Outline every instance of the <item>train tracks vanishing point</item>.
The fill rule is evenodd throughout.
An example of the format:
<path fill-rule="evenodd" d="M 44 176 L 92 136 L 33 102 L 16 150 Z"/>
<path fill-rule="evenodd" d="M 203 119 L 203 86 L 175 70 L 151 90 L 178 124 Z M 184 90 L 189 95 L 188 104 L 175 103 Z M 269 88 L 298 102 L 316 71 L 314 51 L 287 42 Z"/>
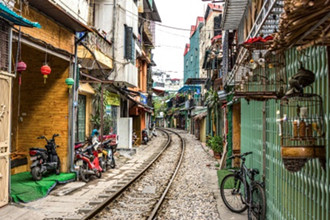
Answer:
<path fill-rule="evenodd" d="M 167 135 L 168 139 L 161 151 L 153 155 L 150 159 L 146 161 L 139 167 L 123 178 L 120 187 L 112 189 L 106 190 L 99 198 L 105 199 L 101 202 L 95 201 L 90 203 L 91 207 L 90 209 L 81 210 L 86 214 L 80 219 L 91 219 L 96 216 L 98 218 L 132 218 L 155 219 L 160 208 L 173 181 L 181 165 L 185 149 L 185 143 L 183 138 L 176 132 L 165 129 L 158 129 Z M 177 141 L 172 141 L 172 135 L 173 139 L 177 139 Z"/>

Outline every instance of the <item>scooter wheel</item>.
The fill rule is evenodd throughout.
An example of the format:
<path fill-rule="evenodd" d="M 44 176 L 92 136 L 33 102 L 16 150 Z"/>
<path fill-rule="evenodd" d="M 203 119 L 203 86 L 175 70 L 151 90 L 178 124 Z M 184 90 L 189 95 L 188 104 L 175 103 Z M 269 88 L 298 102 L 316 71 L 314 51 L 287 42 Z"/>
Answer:
<path fill-rule="evenodd" d="M 61 166 L 59 158 L 58 157 L 58 162 L 56 170 L 56 175 L 59 175 L 60 173 Z"/>
<path fill-rule="evenodd" d="M 82 181 L 87 182 L 85 183 L 89 182 L 90 178 L 90 175 L 85 173 L 85 171 L 89 170 L 88 169 L 88 166 L 86 162 L 83 162 L 83 166 L 81 168 L 80 166 L 79 175 Z"/>
<path fill-rule="evenodd" d="M 36 167 L 33 167 L 31 171 L 32 177 L 34 181 L 40 181 L 42 178 L 41 168 L 38 166 L 34 166 Z"/>
<path fill-rule="evenodd" d="M 97 178 L 101 178 L 102 176 L 102 172 L 98 171 L 97 170 L 96 176 Z"/>

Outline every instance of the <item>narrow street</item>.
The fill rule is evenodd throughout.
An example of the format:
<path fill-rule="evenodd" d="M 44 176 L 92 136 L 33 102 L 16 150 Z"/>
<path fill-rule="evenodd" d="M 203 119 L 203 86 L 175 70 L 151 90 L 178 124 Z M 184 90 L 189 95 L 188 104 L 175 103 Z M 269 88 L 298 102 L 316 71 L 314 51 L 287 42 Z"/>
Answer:
<path fill-rule="evenodd" d="M 75 220 L 105 219 L 188 220 L 211 219 L 232 220 L 330 220 L 330 37 L 330 0 L 107 0 L 0 0 L 0 219 Z"/>
<path fill-rule="evenodd" d="M 175 180 L 166 198 L 159 215 L 159 219 L 233 219 L 238 220 L 246 218 L 247 215 L 230 213 L 224 205 L 220 197 L 218 181 L 216 172 L 218 163 L 191 134 L 188 134 L 184 131 L 176 130 L 182 135 L 186 142 L 186 150 L 183 163 Z M 73 182 L 62 185 L 58 185 L 48 196 L 29 203 L 13 204 L 0 209 L 0 213 L 1 219 L 16 219 L 27 220 L 32 218 L 36 220 L 47 219 L 79 219 L 83 217 L 83 212 L 91 207 L 91 202 L 101 200 L 100 195 L 103 195 L 105 190 L 115 190 L 122 180 L 133 170 L 138 167 L 158 149 L 166 139 L 162 132 L 158 132 L 159 135 L 151 140 L 147 145 L 142 145 L 135 149 L 138 151 L 132 156 L 128 155 L 124 156 L 117 154 L 116 157 L 117 167 L 106 172 L 101 179 L 95 178 L 87 184 L 82 182 Z M 115 219 L 142 219 L 138 217 L 134 217 L 135 212 L 131 211 L 132 216 L 129 215 L 129 211 L 130 203 L 125 205 L 127 211 L 115 207 L 108 206 L 107 210 L 116 213 L 100 219 L 110 219 L 120 213 L 127 213 L 121 217 L 115 217 Z M 142 195 L 145 190 L 143 186 L 140 188 Z M 150 192 L 145 192 L 145 195 L 151 195 Z M 178 139 L 173 139 L 175 143 L 179 141 Z"/>

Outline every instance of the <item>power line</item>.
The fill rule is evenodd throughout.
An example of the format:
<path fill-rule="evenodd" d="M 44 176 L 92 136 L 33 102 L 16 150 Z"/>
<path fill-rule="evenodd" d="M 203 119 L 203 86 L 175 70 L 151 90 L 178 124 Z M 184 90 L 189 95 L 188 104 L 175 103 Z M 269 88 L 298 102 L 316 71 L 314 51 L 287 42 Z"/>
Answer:
<path fill-rule="evenodd" d="M 190 33 L 191 29 L 190 29 L 178 27 L 167 25 L 165 25 L 161 23 L 156 22 L 152 20 L 141 17 L 143 16 L 137 15 L 134 13 L 124 8 L 119 5 L 118 5 L 120 9 L 127 12 L 132 15 L 131 18 L 137 17 L 142 19 L 143 20 L 151 22 L 154 22 L 155 26 L 156 25 L 170 29 L 178 30 L 183 31 L 189 31 Z M 223 29 L 210 29 L 212 30 L 203 29 L 202 32 L 207 32 L 220 31 Z M 138 21 L 137 19 L 134 21 Z"/>

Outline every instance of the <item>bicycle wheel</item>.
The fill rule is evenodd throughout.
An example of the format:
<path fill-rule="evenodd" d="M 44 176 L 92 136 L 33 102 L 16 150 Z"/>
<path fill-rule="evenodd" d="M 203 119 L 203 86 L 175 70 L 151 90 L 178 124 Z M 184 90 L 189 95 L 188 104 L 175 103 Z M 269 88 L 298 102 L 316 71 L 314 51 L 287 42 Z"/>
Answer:
<path fill-rule="evenodd" d="M 252 185 L 252 191 L 251 206 L 248 211 L 248 215 L 249 219 L 258 220 L 264 220 L 265 218 L 266 204 L 265 193 L 263 188 L 260 184 L 256 183 Z"/>
<path fill-rule="evenodd" d="M 247 191 L 245 188 L 241 178 L 240 178 L 233 174 L 228 174 L 230 175 L 225 176 L 222 181 L 220 187 L 220 193 L 223 201 L 227 207 L 229 209 L 233 212 L 237 213 L 241 213 L 247 209 L 247 206 L 244 198 Z"/>

